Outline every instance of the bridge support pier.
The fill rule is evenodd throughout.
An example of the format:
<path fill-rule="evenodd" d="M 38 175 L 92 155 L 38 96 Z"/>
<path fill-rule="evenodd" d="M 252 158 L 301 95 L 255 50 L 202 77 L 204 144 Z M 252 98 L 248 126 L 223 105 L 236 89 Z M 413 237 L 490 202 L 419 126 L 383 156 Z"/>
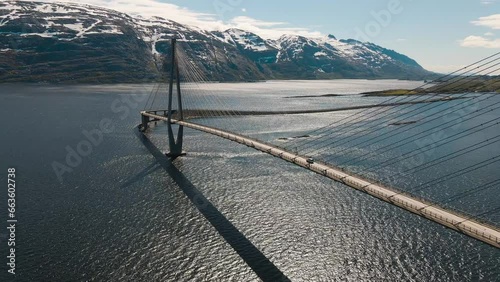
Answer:
<path fill-rule="evenodd" d="M 148 123 L 150 122 L 150 118 L 149 116 L 141 115 L 141 126 L 142 124 L 141 129 L 142 131 L 146 131 L 147 130 L 149 126 Z"/>
<path fill-rule="evenodd" d="M 175 138 L 174 130 L 173 128 L 172 117 L 174 113 L 178 115 L 178 120 L 183 121 L 183 112 L 181 91 L 179 70 L 178 63 L 176 55 L 176 46 L 177 42 L 174 37 L 171 41 L 171 59 L 169 88 L 168 105 L 167 117 L 168 119 L 167 123 L 168 129 L 169 149 L 171 150 L 166 155 L 172 159 L 175 159 L 181 156 L 187 155 L 182 151 L 183 141 L 183 125 L 178 126 L 177 134 L 177 138 Z M 173 102 L 174 88 L 174 80 L 177 94 L 178 107 L 177 111 L 173 111 L 172 106 Z"/>

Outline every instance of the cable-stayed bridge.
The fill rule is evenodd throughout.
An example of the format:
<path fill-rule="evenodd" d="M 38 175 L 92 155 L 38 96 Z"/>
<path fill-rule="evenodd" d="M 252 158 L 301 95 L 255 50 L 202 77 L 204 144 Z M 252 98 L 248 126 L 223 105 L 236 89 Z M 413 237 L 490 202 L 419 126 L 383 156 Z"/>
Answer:
<path fill-rule="evenodd" d="M 146 108 L 141 112 L 142 122 L 140 126 L 143 132 L 150 130 L 152 123 L 165 122 L 168 130 L 168 156 L 174 159 L 184 155 L 183 146 L 184 127 L 197 130 L 236 142 L 292 163 L 445 226 L 498 248 L 500 247 L 500 232 L 498 222 L 487 218 L 500 213 L 500 204 L 485 207 L 481 210 L 459 209 L 453 203 L 468 205 L 467 199 L 485 192 L 500 193 L 500 176 L 494 172 L 499 169 L 500 119 L 499 78 L 491 75 L 499 73 L 500 52 L 411 91 L 411 95 L 394 95 L 383 97 L 380 102 L 370 105 L 355 105 L 350 107 L 275 111 L 245 109 L 244 105 L 232 105 L 213 89 L 213 85 L 200 70 L 199 64 L 209 64 L 217 71 L 217 62 L 193 62 L 185 53 L 195 51 L 186 44 L 173 40 L 171 54 L 168 63 L 169 83 L 165 93 L 159 84 L 146 104 Z M 288 115 L 348 111 L 349 114 L 297 136 L 285 136 L 277 142 L 264 141 L 239 133 L 239 125 L 233 122 L 238 117 L 275 114 Z M 388 179 L 377 176 L 398 167 L 398 173 L 418 177 L 411 184 L 399 179 Z M 436 190 L 442 189 L 443 185 L 456 186 L 461 189 L 452 189 L 439 199 L 431 197 Z M 441 166 L 450 168 L 434 177 L 430 172 Z M 225 119 L 225 129 L 214 125 L 221 119 Z"/>

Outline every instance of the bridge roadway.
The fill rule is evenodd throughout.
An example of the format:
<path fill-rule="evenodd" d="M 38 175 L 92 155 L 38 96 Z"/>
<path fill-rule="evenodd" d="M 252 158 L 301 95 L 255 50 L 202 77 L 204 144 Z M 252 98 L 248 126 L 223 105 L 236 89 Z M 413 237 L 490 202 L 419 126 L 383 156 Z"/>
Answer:
<path fill-rule="evenodd" d="M 500 248 L 500 231 L 495 227 L 487 225 L 467 216 L 454 211 L 448 210 L 435 204 L 429 203 L 410 195 L 402 193 L 381 185 L 372 183 L 361 177 L 350 174 L 330 165 L 317 162 L 311 164 L 307 162 L 307 157 L 301 156 L 284 150 L 275 146 L 247 137 L 233 133 L 210 127 L 172 119 L 172 123 L 218 136 L 239 143 L 274 156 L 307 169 L 377 198 L 435 222 L 498 248 Z M 141 112 L 142 115 L 152 118 L 156 120 L 168 121 L 168 117 L 153 114 L 146 112 Z"/>

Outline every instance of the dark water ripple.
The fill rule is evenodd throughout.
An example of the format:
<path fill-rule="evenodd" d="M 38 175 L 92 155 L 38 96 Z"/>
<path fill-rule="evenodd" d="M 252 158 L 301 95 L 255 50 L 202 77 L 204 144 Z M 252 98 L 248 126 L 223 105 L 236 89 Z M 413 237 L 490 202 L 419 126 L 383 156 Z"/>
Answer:
<path fill-rule="evenodd" d="M 134 134 L 134 126 L 140 121 L 135 112 L 123 120 L 108 110 L 114 100 L 138 91 L 145 86 L 119 86 L 94 93 L 95 87 L 54 88 L 14 87 L 2 86 L 0 97 L 0 115 L 3 127 L 9 134 L 2 138 L 1 154 L 6 166 L 16 166 L 19 177 L 19 274 L 17 281 L 259 281 L 258 277 L 191 202 L 178 185 L 157 162 Z M 258 249 L 292 281 L 499 281 L 500 254 L 497 250 L 365 195 L 279 160 L 227 141 L 188 130 L 185 142 L 188 155 L 174 163 L 178 171 L 197 189 Z M 116 119 L 116 130 L 106 136 L 102 144 L 59 184 L 51 167 L 51 161 L 64 161 L 66 145 L 75 146 L 82 138 L 82 129 L 93 129 L 104 116 Z M 230 125 L 250 134 L 273 142 L 285 135 L 298 133 L 340 117 L 339 113 L 312 115 L 314 123 L 305 123 L 294 117 L 274 117 L 261 124 L 262 118 L 241 119 Z M 160 127 L 149 136 L 158 148 L 165 148 L 164 128 Z M 491 195 L 467 202 L 489 205 L 487 200 L 498 203 Z M 10 281 L 2 262 L 0 281 Z M 16 109 L 23 109 L 23 116 L 11 121 Z M 0 218 L 5 218 L 5 209 L 0 209 Z M 0 192 L 0 202 L 4 202 L 6 196 Z"/>

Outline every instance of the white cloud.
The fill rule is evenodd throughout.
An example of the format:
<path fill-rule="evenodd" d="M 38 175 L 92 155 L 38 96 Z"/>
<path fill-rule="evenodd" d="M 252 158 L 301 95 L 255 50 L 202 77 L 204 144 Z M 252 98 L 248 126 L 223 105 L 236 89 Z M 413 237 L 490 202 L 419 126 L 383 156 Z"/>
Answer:
<path fill-rule="evenodd" d="M 495 34 L 492 32 L 487 32 L 482 36 L 471 35 L 460 41 L 460 45 L 463 47 L 478 48 L 500 48 L 500 39 L 494 38 Z M 487 27 L 493 29 L 500 29 L 500 14 L 495 14 L 493 15 L 484 17 L 480 17 L 478 20 L 470 22 L 475 25 Z"/>
<path fill-rule="evenodd" d="M 83 4 L 88 4 L 115 10 L 135 16 L 140 15 L 146 17 L 158 16 L 162 17 L 185 24 L 206 28 L 210 28 L 219 26 L 223 23 L 218 20 L 214 14 L 201 13 L 192 11 L 188 9 L 172 4 L 160 2 L 153 0 L 71 0 L 67 1 L 49 0 L 45 0 L 45 2 L 52 2 L 54 3 L 67 2 Z"/>
<path fill-rule="evenodd" d="M 500 48 L 500 39 L 491 39 L 480 36 L 468 36 L 460 42 L 461 46 L 466 47 L 473 47 L 492 48 Z"/>
<path fill-rule="evenodd" d="M 285 22 L 268 22 L 244 16 L 236 17 L 224 22 L 224 13 L 220 14 L 202 13 L 190 10 L 177 5 L 161 2 L 157 0 L 69 0 L 68 2 L 94 5 L 119 11 L 132 15 L 140 15 L 146 17 L 158 16 L 184 24 L 201 28 L 207 30 L 225 30 L 231 28 L 238 28 L 247 30 L 269 39 L 276 39 L 285 34 L 291 34 L 307 36 L 323 36 L 320 32 L 311 31 L 309 28 L 294 27 Z M 237 11 L 236 7 L 227 6 L 228 12 Z M 62 2 L 55 0 L 44 0 L 47 2 Z M 243 7 L 242 12 L 247 11 Z"/>
<path fill-rule="evenodd" d="M 495 0 L 481 0 L 481 2 L 480 0 L 481 4 L 486 5 L 490 5 L 495 3 L 497 1 Z"/>
<path fill-rule="evenodd" d="M 470 22 L 473 23 L 475 25 L 479 26 L 483 26 L 488 27 L 494 29 L 500 29 L 500 14 L 496 14 L 492 15 L 484 17 L 480 17 L 478 20 Z"/>
<path fill-rule="evenodd" d="M 305 36 L 312 37 L 319 37 L 323 35 L 319 32 L 312 31 L 306 28 L 294 27 L 289 27 L 288 28 L 289 24 L 285 22 L 273 22 L 263 21 L 252 18 L 245 16 L 236 17 L 229 21 L 229 26 L 249 31 L 257 34 L 265 38 L 276 39 L 285 34 L 292 34 Z"/>

